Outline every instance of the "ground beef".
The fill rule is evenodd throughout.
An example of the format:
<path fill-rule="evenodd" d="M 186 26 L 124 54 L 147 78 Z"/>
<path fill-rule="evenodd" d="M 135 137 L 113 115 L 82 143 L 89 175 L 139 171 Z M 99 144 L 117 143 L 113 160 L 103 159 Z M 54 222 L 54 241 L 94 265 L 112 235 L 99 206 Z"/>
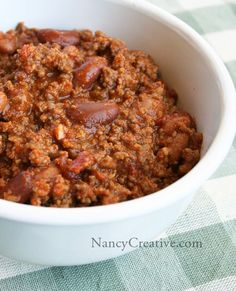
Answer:
<path fill-rule="evenodd" d="M 57 207 L 77 207 L 109 204 L 128 200 L 150 194 L 169 185 L 187 173 L 199 160 L 203 134 L 197 132 L 195 122 L 189 114 L 176 107 L 177 96 L 161 79 L 158 67 L 149 55 L 142 51 L 128 49 L 122 41 L 107 36 L 100 31 L 93 33 L 88 30 L 78 30 L 68 31 L 44 29 L 29 29 L 19 23 L 15 30 L 0 34 L 0 198 L 12 201 L 40 206 Z"/>

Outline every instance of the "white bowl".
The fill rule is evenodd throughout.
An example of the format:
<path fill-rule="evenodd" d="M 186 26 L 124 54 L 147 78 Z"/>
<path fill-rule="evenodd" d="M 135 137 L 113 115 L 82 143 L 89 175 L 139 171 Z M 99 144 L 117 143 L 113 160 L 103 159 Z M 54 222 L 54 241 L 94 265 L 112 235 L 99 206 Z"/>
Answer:
<path fill-rule="evenodd" d="M 138 1 L 56 0 L 47 1 L 13 0 L 4 2 L 4 9 L 0 9 L 1 29 L 8 29 L 14 27 L 18 22 L 23 20 L 28 27 L 73 28 L 88 28 L 94 30 L 101 30 L 112 36 L 125 40 L 130 48 L 144 50 L 152 56 L 160 66 L 164 78 L 172 88 L 176 89 L 180 97 L 181 105 L 196 118 L 199 130 L 203 132 L 204 138 L 204 143 L 201 161 L 186 175 L 168 187 L 158 192 L 145 197 L 122 203 L 106 206 L 98 206 L 89 208 L 55 209 L 25 205 L 0 200 L 0 253 L 5 256 L 33 263 L 49 265 L 69 265 L 91 263 L 118 256 L 134 249 L 130 246 L 123 250 L 119 247 L 113 248 L 92 247 L 92 238 L 107 241 L 127 241 L 134 236 L 141 240 L 149 240 L 155 237 L 173 223 L 190 202 L 195 192 L 207 178 L 211 176 L 222 161 L 229 149 L 235 133 L 236 115 L 236 107 L 234 87 L 228 73 L 223 64 L 210 47 L 198 34 L 185 24 L 170 14 L 144 1 Z"/>

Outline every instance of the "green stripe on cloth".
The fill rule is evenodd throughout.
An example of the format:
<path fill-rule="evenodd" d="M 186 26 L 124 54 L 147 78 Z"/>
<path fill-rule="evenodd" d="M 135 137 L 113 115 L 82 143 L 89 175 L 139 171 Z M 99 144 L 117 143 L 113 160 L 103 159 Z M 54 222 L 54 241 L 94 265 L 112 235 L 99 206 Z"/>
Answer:
<path fill-rule="evenodd" d="M 189 11 L 185 11 L 187 12 L 176 13 L 175 15 L 180 19 L 189 25 L 194 29 L 200 34 L 204 34 L 204 31 L 200 24 L 199 24 L 193 16 Z"/>
<path fill-rule="evenodd" d="M 168 11 L 173 13 L 180 10 L 183 10 L 182 6 L 180 5 L 178 1 L 174 0 L 148 0 L 148 2 L 150 2 L 164 9 L 168 10 Z"/>
<path fill-rule="evenodd" d="M 81 291 L 86 290 L 93 291 L 98 290 L 117 291 L 133 290 L 137 291 L 150 290 L 183 290 L 191 287 L 191 282 L 184 275 L 184 271 L 173 249 L 169 248 L 161 249 L 148 248 L 150 249 L 141 249 L 119 258 L 100 263 L 82 266 L 66 267 L 55 267 L 45 270 L 17 276 L 0 281 L 0 290 L 23 290 L 19 287 L 24 286 L 24 291 L 37 290 L 66 290 L 70 291 L 79 290 Z"/>
<path fill-rule="evenodd" d="M 232 3 L 229 3 L 229 6 L 232 11 L 236 17 L 236 1 L 234 0 L 232 0 Z M 234 3 L 233 4 L 233 2 L 234 2 Z"/>
<path fill-rule="evenodd" d="M 221 223 L 221 220 L 218 214 L 217 209 L 214 203 L 205 190 L 203 188 L 199 190 L 193 202 L 189 206 L 185 212 L 178 219 L 166 232 L 168 236 L 172 236 L 177 234 L 195 230 L 196 229 L 204 227 L 212 224 Z"/>
<path fill-rule="evenodd" d="M 125 290 L 122 281 L 113 260 L 109 260 L 102 263 L 81 266 L 67 267 L 53 267 L 49 269 L 39 271 L 17 276 L 0 281 L 0 290 L 13 290 L 26 291 L 41 290 L 39 291 L 58 290 L 72 291 L 79 290 L 87 290 L 91 291 L 100 290 L 112 290 L 116 291 Z"/>
<path fill-rule="evenodd" d="M 212 6 L 198 9 L 194 10 L 177 13 L 175 15 L 193 27 L 197 31 L 202 34 L 230 29 L 236 28 L 236 18 L 234 13 L 231 8 L 231 6 L 234 7 L 236 6 L 232 4 L 233 5 L 226 5 Z"/>
<path fill-rule="evenodd" d="M 185 273 L 194 287 L 216 279 L 223 278 L 229 276 L 236 275 L 236 249 L 232 239 L 226 231 L 222 223 L 211 225 L 206 227 L 184 233 L 183 233 L 168 237 L 172 240 L 180 241 L 181 239 L 187 241 L 201 241 L 203 246 L 202 248 L 173 248 L 178 258 Z M 236 220 L 231 222 L 232 224 L 236 224 Z"/>
<path fill-rule="evenodd" d="M 235 138 L 232 146 L 228 154 L 225 159 L 221 165 L 214 174 L 211 178 L 214 179 L 220 177 L 228 176 L 234 174 L 236 174 L 236 138 Z"/>
<path fill-rule="evenodd" d="M 234 61 L 226 63 L 226 65 L 230 73 L 236 87 L 236 60 L 234 60 Z M 236 12 L 235 13 L 236 15 Z"/>
<path fill-rule="evenodd" d="M 125 290 L 133 290 L 137 291 L 152 290 L 182 290 L 190 288 L 192 286 L 191 281 L 187 278 L 179 260 L 178 259 L 174 251 L 170 246 L 165 248 L 144 248 L 129 254 L 124 257 L 122 257 L 115 259 L 116 265 L 121 275 L 120 277 L 125 286 Z"/>

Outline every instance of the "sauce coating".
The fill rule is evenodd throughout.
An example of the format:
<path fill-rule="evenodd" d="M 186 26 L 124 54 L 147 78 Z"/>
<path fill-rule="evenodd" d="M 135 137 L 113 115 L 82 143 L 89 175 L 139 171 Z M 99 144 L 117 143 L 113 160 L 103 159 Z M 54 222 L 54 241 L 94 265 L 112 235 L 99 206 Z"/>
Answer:
<path fill-rule="evenodd" d="M 101 32 L 92 33 L 88 30 L 76 30 L 30 29 L 19 23 L 15 30 L 0 34 L 0 198 L 15 202 L 48 207 L 76 207 L 111 204 L 136 198 L 153 193 L 171 184 L 190 171 L 199 160 L 202 141 L 202 134 L 197 131 L 195 122 L 191 116 L 177 107 L 177 94 L 168 88 L 160 76 L 159 68 L 147 53 L 137 50 L 129 50 L 122 41 L 110 37 Z"/>

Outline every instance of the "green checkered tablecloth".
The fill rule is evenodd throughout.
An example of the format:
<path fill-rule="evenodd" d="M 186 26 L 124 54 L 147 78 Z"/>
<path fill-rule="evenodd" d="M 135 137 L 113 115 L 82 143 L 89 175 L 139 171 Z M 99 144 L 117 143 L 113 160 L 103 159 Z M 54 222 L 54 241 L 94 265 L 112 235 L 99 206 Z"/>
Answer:
<path fill-rule="evenodd" d="M 43 290 L 47 291 L 54 290 L 106 290 L 111 291 L 121 290 L 148 291 L 171 290 L 208 291 L 212 290 L 235 291 L 236 287 L 236 146 L 236 139 L 230 151 L 222 165 L 210 180 L 200 190 L 187 210 L 178 220 L 164 235 L 163 240 L 177 242 L 177 247 L 160 247 L 139 249 L 122 257 L 100 263 L 82 266 L 66 267 L 52 267 L 34 266 L 0 257 L 0 290 L 17 290 L 24 291 Z M 148 0 L 171 12 L 197 30 L 216 50 L 227 66 L 236 85 L 236 0 Z M 201 242 L 201 247 L 197 246 L 188 246 L 192 242 Z M 180 242 L 190 242 L 183 247 L 179 247 Z"/>

